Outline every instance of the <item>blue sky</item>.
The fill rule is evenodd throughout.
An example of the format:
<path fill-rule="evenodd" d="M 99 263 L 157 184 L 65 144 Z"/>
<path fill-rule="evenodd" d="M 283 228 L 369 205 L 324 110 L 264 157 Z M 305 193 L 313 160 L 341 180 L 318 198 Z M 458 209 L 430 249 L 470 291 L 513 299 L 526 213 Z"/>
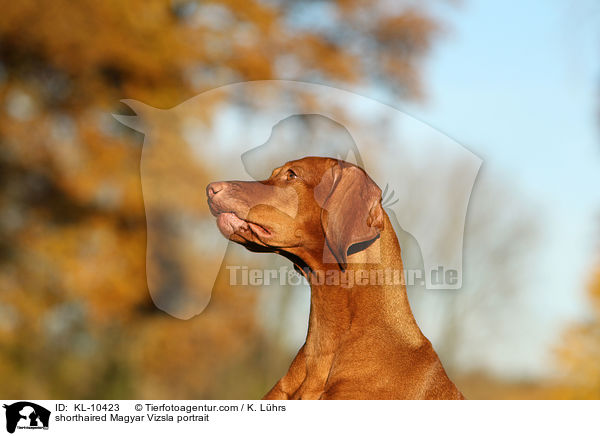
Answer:
<path fill-rule="evenodd" d="M 538 325 L 537 333 L 531 338 L 532 353 L 523 364 L 535 366 L 568 319 L 585 316 L 586 302 L 583 295 L 600 242 L 600 4 L 593 1 L 568 2 L 556 1 L 496 2 L 480 0 L 465 0 L 457 6 L 437 5 L 437 12 L 449 30 L 437 43 L 426 63 L 424 85 L 427 95 L 427 103 L 404 106 L 404 110 L 451 137 L 484 159 L 483 169 L 512 189 L 517 188 L 520 196 L 536 206 L 541 237 L 535 253 L 539 272 L 528 286 Z"/>

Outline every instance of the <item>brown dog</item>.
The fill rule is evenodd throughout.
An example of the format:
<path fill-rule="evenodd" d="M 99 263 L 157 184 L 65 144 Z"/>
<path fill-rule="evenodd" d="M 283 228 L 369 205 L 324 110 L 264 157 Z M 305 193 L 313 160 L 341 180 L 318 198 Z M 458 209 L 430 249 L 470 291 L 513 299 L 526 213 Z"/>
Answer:
<path fill-rule="evenodd" d="M 215 182 L 207 186 L 209 208 L 217 218 L 217 224 L 223 235 L 253 251 L 274 251 L 290 259 L 311 285 L 311 308 L 306 341 L 293 361 L 287 373 L 263 399 L 464 399 L 462 395 L 449 378 L 431 344 L 420 330 L 412 314 L 403 282 L 396 280 L 403 267 L 398 241 L 389 219 L 381 205 L 381 191 L 362 169 L 349 163 L 328 158 L 307 157 L 276 168 L 268 180 L 260 182 Z"/>

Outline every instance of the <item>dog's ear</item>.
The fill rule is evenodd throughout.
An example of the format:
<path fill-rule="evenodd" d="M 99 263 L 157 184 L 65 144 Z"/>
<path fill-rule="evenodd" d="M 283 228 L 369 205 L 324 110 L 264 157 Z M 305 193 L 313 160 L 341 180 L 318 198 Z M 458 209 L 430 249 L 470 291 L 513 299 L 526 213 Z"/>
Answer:
<path fill-rule="evenodd" d="M 315 198 L 322 208 L 321 219 L 327 245 L 342 268 L 346 269 L 348 249 L 353 245 L 373 240 L 379 235 L 383 228 L 384 222 L 381 201 L 381 190 L 360 167 L 339 161 L 324 173 L 321 182 L 314 189 Z"/>

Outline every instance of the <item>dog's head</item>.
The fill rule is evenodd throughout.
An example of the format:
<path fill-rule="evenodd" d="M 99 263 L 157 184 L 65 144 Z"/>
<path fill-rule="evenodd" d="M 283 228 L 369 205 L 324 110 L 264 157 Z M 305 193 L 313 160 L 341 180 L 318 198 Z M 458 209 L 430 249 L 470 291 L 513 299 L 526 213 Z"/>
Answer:
<path fill-rule="evenodd" d="M 321 261 L 329 256 L 322 254 L 329 252 L 342 268 L 346 266 L 348 254 L 359 251 L 380 235 L 384 221 L 380 189 L 362 169 L 352 164 L 331 158 L 307 157 L 287 163 L 274 170 L 268 179 L 260 182 L 213 182 L 206 187 L 210 211 L 217 217 L 217 225 L 224 236 L 255 251 L 272 251 L 284 254 L 289 253 L 301 259 L 321 257 Z"/>

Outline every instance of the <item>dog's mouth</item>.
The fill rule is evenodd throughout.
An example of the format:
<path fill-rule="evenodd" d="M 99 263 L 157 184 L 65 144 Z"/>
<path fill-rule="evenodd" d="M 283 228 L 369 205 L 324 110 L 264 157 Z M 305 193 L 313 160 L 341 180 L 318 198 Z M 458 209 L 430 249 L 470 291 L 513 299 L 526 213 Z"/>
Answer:
<path fill-rule="evenodd" d="M 262 225 L 251 221 L 241 219 L 233 212 L 224 212 L 217 215 L 217 225 L 222 234 L 229 239 L 232 235 L 236 234 L 250 241 L 249 237 L 253 235 L 257 236 L 259 239 L 271 237 L 271 231 Z"/>

